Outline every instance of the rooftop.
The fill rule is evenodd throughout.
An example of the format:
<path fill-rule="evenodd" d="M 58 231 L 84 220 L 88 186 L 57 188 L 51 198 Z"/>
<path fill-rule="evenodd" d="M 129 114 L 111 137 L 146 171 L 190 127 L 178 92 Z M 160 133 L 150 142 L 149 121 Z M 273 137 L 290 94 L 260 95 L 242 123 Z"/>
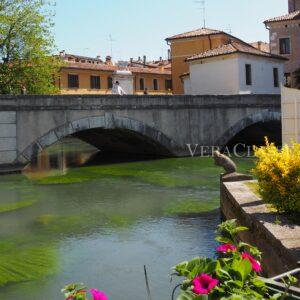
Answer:
<path fill-rule="evenodd" d="M 300 10 L 293 12 L 285 15 L 269 19 L 264 22 L 266 24 L 276 22 L 287 21 L 296 20 L 300 20 Z"/>
<path fill-rule="evenodd" d="M 256 48 L 249 44 L 234 41 L 230 41 L 229 43 L 213 49 L 193 56 L 187 59 L 187 61 L 193 61 L 195 60 L 208 58 L 218 56 L 231 54 L 236 53 L 240 53 L 253 55 L 276 59 L 287 60 L 287 59 L 281 56 L 262 51 Z"/>
<path fill-rule="evenodd" d="M 71 62 L 67 61 L 65 65 L 62 68 L 82 70 L 104 71 L 110 72 L 121 71 L 130 71 L 133 73 L 148 74 L 167 75 L 171 75 L 171 71 L 169 70 L 158 68 L 136 67 L 126 67 L 115 65 L 111 65 L 103 63 L 96 64 L 90 63 L 75 62 Z"/>
<path fill-rule="evenodd" d="M 166 41 L 170 41 L 178 39 L 182 39 L 195 37 L 211 35 L 220 34 L 224 33 L 223 31 L 206 28 L 201 28 L 199 29 L 198 29 L 180 34 L 175 35 L 167 38 Z"/>

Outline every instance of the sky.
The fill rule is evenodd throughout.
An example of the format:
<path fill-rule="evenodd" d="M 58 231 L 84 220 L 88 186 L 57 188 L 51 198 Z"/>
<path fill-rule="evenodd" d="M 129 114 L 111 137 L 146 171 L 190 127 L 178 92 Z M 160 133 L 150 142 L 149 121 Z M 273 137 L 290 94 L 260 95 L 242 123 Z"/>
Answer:
<path fill-rule="evenodd" d="M 54 32 L 57 50 L 65 50 L 69 53 L 95 57 L 99 55 L 104 58 L 112 52 L 113 60 L 127 60 L 141 56 L 146 55 L 148 59 L 157 59 L 161 56 L 167 57 L 167 45 L 164 39 L 170 36 L 203 27 L 203 13 L 201 0 L 65 0 L 56 0 L 56 11 Z M 282 15 L 287 13 L 288 0 L 206 0 L 205 9 L 206 27 L 226 31 L 239 38 L 248 42 L 259 41 L 268 41 L 268 32 L 262 22 L 269 18 Z"/>

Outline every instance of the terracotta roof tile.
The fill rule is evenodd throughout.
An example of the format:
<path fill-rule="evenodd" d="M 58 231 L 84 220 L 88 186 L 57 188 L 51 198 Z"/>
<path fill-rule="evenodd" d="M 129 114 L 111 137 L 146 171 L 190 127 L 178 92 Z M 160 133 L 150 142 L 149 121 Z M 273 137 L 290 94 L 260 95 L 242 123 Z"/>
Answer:
<path fill-rule="evenodd" d="M 99 64 L 95 64 L 76 62 L 65 62 L 65 65 L 61 68 L 66 69 L 73 69 L 101 71 L 105 71 L 112 72 L 119 70 L 128 70 L 132 72 L 133 73 L 156 74 L 161 75 L 171 75 L 171 71 L 170 70 L 166 70 L 159 68 L 153 68 L 133 67 L 121 67 L 114 65 L 107 65 L 104 63 Z"/>
<path fill-rule="evenodd" d="M 254 55 L 272 58 L 285 60 L 287 59 L 281 56 L 277 55 L 276 55 L 262 51 L 246 43 L 234 42 L 236 41 L 232 41 L 229 43 L 221 46 L 193 56 L 187 59 L 187 61 L 191 61 L 201 59 L 223 55 L 231 54 L 236 53 L 241 53 Z"/>
<path fill-rule="evenodd" d="M 293 12 L 285 15 L 269 19 L 264 22 L 265 24 L 270 23 L 284 21 L 296 20 L 300 20 L 300 10 Z"/>
<path fill-rule="evenodd" d="M 220 34 L 224 33 L 223 31 L 206 28 L 202 28 L 198 29 L 180 34 L 172 36 L 167 38 L 166 41 L 169 41 L 179 39 L 189 38 L 201 36 L 205 36 L 209 35 Z"/>
<path fill-rule="evenodd" d="M 250 43 L 250 45 L 264 52 L 270 52 L 270 44 L 265 42 L 257 41 L 259 42 L 256 42 Z"/>

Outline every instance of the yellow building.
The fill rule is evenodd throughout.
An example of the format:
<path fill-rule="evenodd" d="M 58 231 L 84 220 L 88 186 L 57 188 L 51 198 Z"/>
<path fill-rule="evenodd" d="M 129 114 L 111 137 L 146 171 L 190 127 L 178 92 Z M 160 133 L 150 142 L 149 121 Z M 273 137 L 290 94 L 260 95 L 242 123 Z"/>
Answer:
<path fill-rule="evenodd" d="M 170 62 L 166 63 L 167 62 L 162 60 L 155 62 L 148 63 L 146 62 L 142 63 L 131 61 L 130 63 L 123 65 L 115 65 L 109 56 L 103 61 L 99 58 L 93 58 L 69 54 L 62 52 L 61 51 L 60 56 L 63 62 L 63 65 L 60 72 L 60 77 L 57 83 L 62 94 L 111 94 L 113 82 L 113 77 L 116 71 L 127 70 L 131 72 L 133 76 L 134 87 L 133 88 L 135 94 L 143 94 L 146 90 L 148 94 L 172 94 L 171 69 Z"/>
<path fill-rule="evenodd" d="M 205 28 L 201 28 L 196 30 L 180 34 L 170 37 L 166 39 L 167 43 L 170 45 L 171 51 L 172 77 L 173 89 L 173 94 L 183 94 L 184 90 L 182 80 L 180 77 L 183 74 L 189 72 L 189 67 L 187 63 L 186 64 L 186 59 L 190 57 L 218 47 L 221 45 L 226 44 L 231 40 L 239 41 L 240 40 L 222 31 Z"/>

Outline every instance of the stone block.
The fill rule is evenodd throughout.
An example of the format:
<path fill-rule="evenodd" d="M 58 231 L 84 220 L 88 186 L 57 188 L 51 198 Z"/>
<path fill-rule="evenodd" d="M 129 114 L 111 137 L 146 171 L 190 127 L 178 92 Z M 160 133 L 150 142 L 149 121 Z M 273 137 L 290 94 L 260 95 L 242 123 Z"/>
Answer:
<path fill-rule="evenodd" d="M 55 131 L 52 131 L 50 132 L 44 136 L 40 138 L 38 142 L 39 142 L 40 145 L 44 148 L 49 146 L 55 143 L 58 139 L 55 133 Z"/>
<path fill-rule="evenodd" d="M 87 118 L 83 118 L 85 119 L 82 119 L 72 122 L 72 125 L 75 133 L 76 132 L 87 130 L 90 129 L 89 119 Z"/>
<path fill-rule="evenodd" d="M 16 138 L 0 138 L 0 151 L 16 151 Z"/>
<path fill-rule="evenodd" d="M 55 132 L 59 140 L 60 139 L 64 137 L 71 135 L 74 133 L 74 130 L 71 123 L 69 123 L 67 124 L 62 126 L 56 129 Z"/>
<path fill-rule="evenodd" d="M 16 122 L 16 112 L 5 111 L 1 111 L 0 114 L 0 124 L 15 124 Z"/>
<path fill-rule="evenodd" d="M 1 151 L 0 154 L 0 164 L 10 164 L 14 162 L 17 157 L 17 152 L 15 151 Z"/>
<path fill-rule="evenodd" d="M 14 124 L 0 124 L 0 138 L 3 137 L 16 137 L 16 125 Z"/>
<path fill-rule="evenodd" d="M 90 128 L 105 128 L 105 119 L 106 118 L 98 116 L 100 117 L 90 117 L 89 120 Z"/>

